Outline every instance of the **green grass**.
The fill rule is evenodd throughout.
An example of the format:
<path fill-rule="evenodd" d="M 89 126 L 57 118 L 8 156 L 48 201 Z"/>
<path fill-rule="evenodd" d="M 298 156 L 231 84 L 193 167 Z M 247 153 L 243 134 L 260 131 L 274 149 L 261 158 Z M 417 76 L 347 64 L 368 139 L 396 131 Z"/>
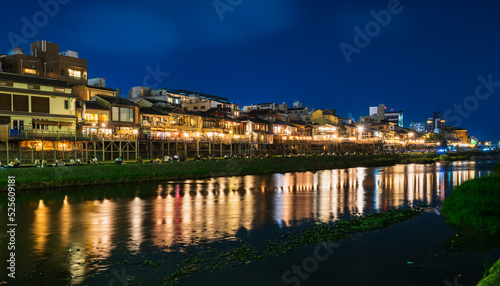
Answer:
<path fill-rule="evenodd" d="M 16 176 L 16 190 L 36 189 L 118 183 L 141 182 L 159 180 L 178 180 L 254 174 L 261 174 L 343 168 L 364 166 L 368 167 L 377 166 L 389 166 L 400 162 L 396 156 L 370 155 L 366 156 L 335 156 L 296 158 L 275 158 L 198 161 L 178 162 L 159 165 L 149 163 L 143 164 L 129 164 L 121 165 L 115 164 L 85 165 L 77 167 L 18 168 L 2 169 L 4 176 L 0 176 L 0 191 L 5 191 L 7 187 L 7 176 Z"/>
<path fill-rule="evenodd" d="M 7 187 L 7 176 L 16 176 L 16 190 L 23 190 L 105 184 L 142 182 L 160 180 L 173 180 L 196 179 L 225 176 L 308 171 L 357 167 L 368 167 L 389 166 L 399 163 L 407 163 L 428 164 L 443 159 L 452 161 L 469 159 L 472 154 L 464 153 L 452 154 L 442 158 L 434 153 L 412 153 L 410 154 L 388 155 L 363 155 L 278 158 L 223 160 L 177 162 L 160 165 L 155 165 L 150 163 L 140 164 L 132 162 L 122 165 L 115 164 L 111 161 L 102 163 L 96 166 L 86 164 L 78 167 L 19 168 L 3 169 L 0 172 L 4 172 L 5 176 L 0 176 L 0 191 L 5 191 Z"/>
<path fill-rule="evenodd" d="M 488 271 L 487 276 L 482 279 L 477 285 L 478 286 L 495 286 L 500 285 L 500 260 L 498 260 Z"/>
<path fill-rule="evenodd" d="M 442 211 L 443 214 L 451 224 L 455 225 L 462 229 L 483 232 L 490 235 L 498 235 L 500 232 L 500 175 L 493 175 L 467 181 L 454 189 L 451 195 L 445 199 Z"/>

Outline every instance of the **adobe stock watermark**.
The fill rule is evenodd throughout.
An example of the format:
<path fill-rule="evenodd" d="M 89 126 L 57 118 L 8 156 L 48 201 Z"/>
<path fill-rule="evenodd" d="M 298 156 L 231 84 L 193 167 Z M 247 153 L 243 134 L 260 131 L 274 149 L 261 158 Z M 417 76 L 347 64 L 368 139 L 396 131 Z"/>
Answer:
<path fill-rule="evenodd" d="M 148 87 L 153 89 L 157 88 L 160 84 L 164 82 L 165 78 L 166 78 L 171 74 L 167 72 L 162 72 L 159 64 L 157 64 L 155 69 L 149 66 L 148 65 L 145 69 L 147 73 L 144 77 L 143 80 L 143 86 Z M 152 85 L 150 82 L 153 78 L 154 82 Z"/>
<path fill-rule="evenodd" d="M 7 276 L 15 280 L 16 266 L 16 226 L 17 228 L 16 219 L 16 203 L 15 176 L 8 176 L 8 209 L 7 211 L 8 219 L 7 228 L 8 226 L 7 235 L 9 237 L 7 247 L 9 254 L 7 262 L 8 267 L 7 268 L 8 272 Z"/>
<path fill-rule="evenodd" d="M 242 4 L 244 0 L 214 0 L 212 4 L 221 22 L 225 21 L 224 14 L 227 12 L 233 12 L 235 8 Z"/>
<path fill-rule="evenodd" d="M 295 286 L 301 285 L 301 282 L 307 280 L 310 276 L 310 274 L 314 273 L 318 268 L 320 262 L 327 260 L 334 251 L 334 248 L 340 247 L 340 244 L 332 244 L 322 243 L 314 249 L 313 256 L 308 257 L 304 259 L 300 265 L 293 265 L 290 270 L 284 272 L 281 277 L 284 284 L 293 284 Z"/>
<path fill-rule="evenodd" d="M 379 13 L 373 10 L 369 12 L 374 19 L 366 23 L 363 30 L 357 26 L 354 27 L 355 35 L 353 39 L 353 45 L 345 42 L 340 43 L 339 46 L 348 64 L 352 63 L 352 54 L 360 54 L 362 49 L 366 48 L 370 44 L 371 40 L 379 35 L 383 28 L 387 27 L 391 22 L 393 16 L 401 13 L 404 9 L 399 0 L 390 0 L 387 4 L 387 9 L 380 10 Z"/>
<path fill-rule="evenodd" d="M 464 119 L 468 119 L 472 113 L 478 110 L 480 106 L 480 102 L 489 99 L 492 93 L 496 92 L 496 87 L 500 87 L 500 82 L 495 82 L 493 79 L 492 74 L 489 74 L 487 78 L 480 76 L 478 78 L 479 83 L 475 90 L 475 94 L 468 96 L 463 100 L 462 104 L 455 103 L 452 108 L 446 110 L 443 116 L 447 123 L 453 122 L 452 126 L 460 127 L 462 124 Z"/>
<path fill-rule="evenodd" d="M 60 11 L 60 6 L 68 4 L 71 0 L 40 0 L 37 2 L 41 9 L 32 15 L 31 19 L 22 16 L 21 20 L 23 24 L 21 28 L 21 35 L 11 32 L 7 34 L 8 39 L 12 47 L 18 47 L 22 44 L 27 44 L 30 42 L 29 39 L 33 39 L 38 33 L 40 29 L 44 27 L 48 24 L 50 19 L 55 17 Z"/>
<path fill-rule="evenodd" d="M 454 282 L 453 284 L 447 279 L 443 280 L 443 283 L 447 286 L 466 286 L 464 285 L 459 284 L 458 280 L 458 276 L 454 278 Z"/>

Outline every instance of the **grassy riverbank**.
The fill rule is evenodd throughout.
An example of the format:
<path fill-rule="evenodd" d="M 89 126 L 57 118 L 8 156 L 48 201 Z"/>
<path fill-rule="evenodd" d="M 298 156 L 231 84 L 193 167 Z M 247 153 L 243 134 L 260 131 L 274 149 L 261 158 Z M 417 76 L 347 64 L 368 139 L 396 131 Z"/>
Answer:
<path fill-rule="evenodd" d="M 159 165 L 148 163 L 144 164 L 130 163 L 122 165 L 114 164 L 101 164 L 96 166 L 92 165 L 38 168 L 13 168 L 0 170 L 6 175 L 0 177 L 0 191 L 5 191 L 7 187 L 7 176 L 16 176 L 16 190 L 23 190 L 105 184 L 142 182 L 160 180 L 173 180 L 196 179 L 224 176 L 229 176 L 308 171 L 357 167 L 368 167 L 389 166 L 400 163 L 404 164 L 417 163 L 433 163 L 440 160 L 449 161 L 469 159 L 475 153 L 467 154 L 459 153 L 443 157 L 433 153 L 413 153 L 411 154 L 387 155 L 360 155 L 338 156 L 312 156 L 308 157 L 248 159 L 197 161 L 178 162 Z"/>
<path fill-rule="evenodd" d="M 16 176 L 16 190 L 21 190 L 103 184 L 141 182 L 159 180 L 175 180 L 194 179 L 224 176 L 232 176 L 254 174 L 261 174 L 343 168 L 364 166 L 368 167 L 393 165 L 400 162 L 396 156 L 369 155 L 367 156 L 339 156 L 309 157 L 249 159 L 221 160 L 177 162 L 158 165 L 149 163 L 143 164 L 108 164 L 58 167 L 36 168 L 19 168 L 3 169 L 4 176 L 0 176 L 0 184 L 2 192 L 7 189 L 7 176 Z"/>
<path fill-rule="evenodd" d="M 467 181 L 455 188 L 451 194 L 444 202 L 442 210 L 443 214 L 451 224 L 455 225 L 462 229 L 486 233 L 490 235 L 498 235 L 500 232 L 500 175 L 493 175 Z"/>
<path fill-rule="evenodd" d="M 496 286 L 500 285 L 500 260 L 498 260 L 488 271 L 487 276 L 480 281 L 477 285 L 478 286 Z"/>
<path fill-rule="evenodd" d="M 453 190 L 452 194 L 444 201 L 442 212 L 448 222 L 455 226 L 460 230 L 458 236 L 463 237 L 465 232 L 469 237 L 473 236 L 496 244 L 500 235 L 500 174 L 500 162 L 494 167 L 495 175 L 479 178 L 467 181 Z M 487 271 L 487 275 L 477 286 L 487 286 L 500 285 L 500 259 Z M 465 239 L 466 241 L 471 239 Z"/>

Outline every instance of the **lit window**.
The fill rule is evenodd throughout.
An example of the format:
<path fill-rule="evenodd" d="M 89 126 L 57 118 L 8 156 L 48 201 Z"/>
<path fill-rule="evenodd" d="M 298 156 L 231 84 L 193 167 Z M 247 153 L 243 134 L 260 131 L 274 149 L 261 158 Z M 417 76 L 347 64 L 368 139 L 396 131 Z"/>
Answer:
<path fill-rule="evenodd" d="M 63 88 L 54 88 L 54 92 L 65 92 L 65 89 Z"/>
<path fill-rule="evenodd" d="M 77 80 L 81 79 L 81 71 L 78 70 L 68 69 L 69 77 L 73 79 L 79 79 Z"/>
<path fill-rule="evenodd" d="M 38 71 L 35 69 L 25 68 L 24 70 L 24 74 L 37 75 L 38 75 Z"/>

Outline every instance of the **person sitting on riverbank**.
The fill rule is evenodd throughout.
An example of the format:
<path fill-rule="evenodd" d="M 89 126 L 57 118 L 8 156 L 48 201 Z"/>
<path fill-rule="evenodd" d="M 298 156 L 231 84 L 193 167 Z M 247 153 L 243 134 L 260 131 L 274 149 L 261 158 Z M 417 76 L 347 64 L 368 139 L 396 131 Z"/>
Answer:
<path fill-rule="evenodd" d="M 46 165 L 47 167 L 47 162 L 44 158 L 42 161 L 41 159 L 41 166 L 39 167 L 44 168 Z"/>
<path fill-rule="evenodd" d="M 17 158 L 15 158 L 14 163 L 14 167 L 17 167 L 21 165 L 21 163 L 19 159 Z"/>
<path fill-rule="evenodd" d="M 70 158 L 70 162 L 69 165 L 74 166 L 75 164 L 75 160 L 72 158 Z"/>
<path fill-rule="evenodd" d="M 35 159 L 34 163 L 34 167 L 40 167 L 41 163 L 39 159 Z"/>
<path fill-rule="evenodd" d="M 96 158 L 98 157 L 93 157 L 91 164 L 94 165 L 98 165 L 99 163 L 98 159 Z"/>
<path fill-rule="evenodd" d="M 78 157 L 75 162 L 75 166 L 80 166 L 81 165 L 81 161 Z"/>
<path fill-rule="evenodd" d="M 10 161 L 8 165 L 3 168 L 14 168 L 15 166 L 15 161 Z"/>
<path fill-rule="evenodd" d="M 178 154 L 175 154 L 173 157 L 173 161 L 179 162 L 177 161 L 179 161 L 179 157 Z"/>
<path fill-rule="evenodd" d="M 57 165 L 61 167 L 64 166 L 65 166 L 65 161 L 61 159 L 60 159 L 57 161 Z"/>
<path fill-rule="evenodd" d="M 139 155 L 136 160 L 136 162 L 140 164 L 144 164 L 144 163 L 141 157 Z"/>
<path fill-rule="evenodd" d="M 160 158 L 156 158 L 153 162 L 153 164 L 161 165 L 162 163 Z"/>
<path fill-rule="evenodd" d="M 123 159 L 119 157 L 115 158 L 115 163 L 118 164 L 122 164 L 123 163 Z"/>

